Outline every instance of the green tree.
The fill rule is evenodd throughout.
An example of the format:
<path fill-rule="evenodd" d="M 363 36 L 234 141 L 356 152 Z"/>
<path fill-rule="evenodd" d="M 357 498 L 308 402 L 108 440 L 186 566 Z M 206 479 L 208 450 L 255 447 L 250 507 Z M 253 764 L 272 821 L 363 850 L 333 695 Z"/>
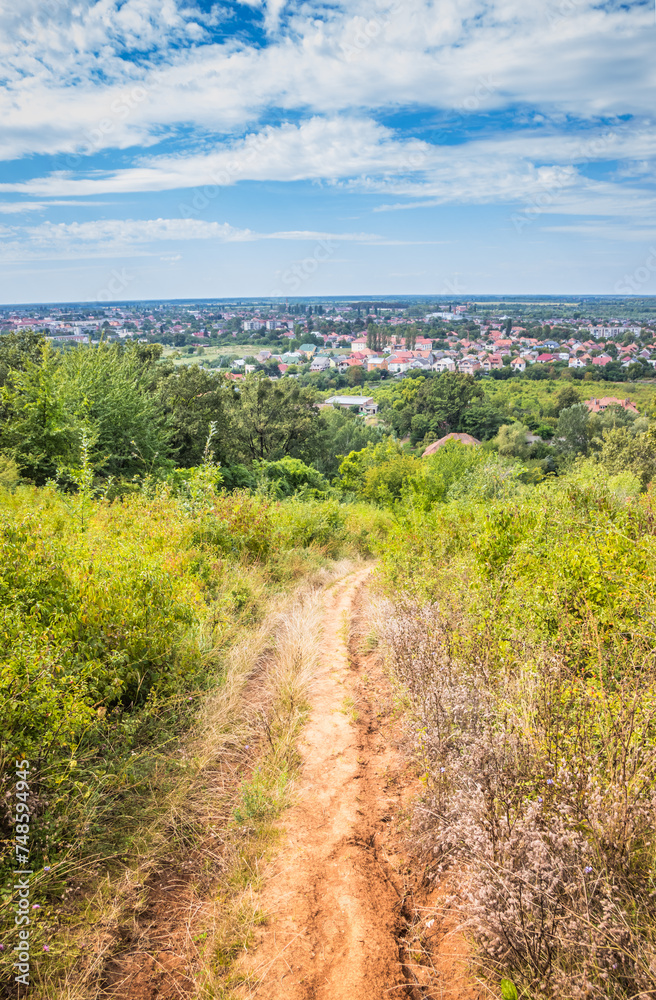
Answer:
<path fill-rule="evenodd" d="M 519 422 L 511 425 L 506 424 L 500 427 L 496 438 L 496 442 L 498 453 L 503 456 L 526 458 L 529 450 L 529 446 L 526 439 L 529 432 L 528 428 Z"/>
<path fill-rule="evenodd" d="M 78 457 L 81 425 L 67 405 L 65 393 L 65 380 L 61 378 L 64 355 L 54 350 L 49 342 L 39 346 L 38 359 L 24 358 L 22 367 L 9 370 L 7 383 L 2 389 L 3 420 L 0 435 L 0 449 L 15 460 L 22 476 L 40 485 L 56 475 L 59 466 L 68 463 L 75 464 Z"/>
<path fill-rule="evenodd" d="M 284 379 L 274 382 L 258 373 L 246 377 L 239 385 L 233 408 L 233 450 L 238 458 L 254 461 L 258 459 L 274 460 L 293 453 L 301 458 L 304 446 L 311 450 L 319 413 L 310 391 L 291 379 Z"/>
<path fill-rule="evenodd" d="M 356 413 L 339 408 L 326 408 L 321 410 L 312 458 L 314 466 L 330 479 L 338 475 L 340 461 L 352 451 L 360 451 L 369 444 L 376 444 L 383 439 L 384 433 L 380 427 L 367 424 L 364 418 Z"/>
<path fill-rule="evenodd" d="M 423 441 L 425 437 L 429 434 L 431 423 L 430 419 L 426 413 L 414 413 L 411 419 L 411 429 L 410 440 L 413 445 Z"/>
<path fill-rule="evenodd" d="M 559 415 L 561 411 L 570 407 L 576 405 L 580 402 L 580 397 L 574 386 L 568 385 L 557 394 L 555 401 L 555 409 L 556 415 Z"/>
<path fill-rule="evenodd" d="M 362 385 L 365 380 L 365 373 L 363 368 L 359 365 L 353 365 L 346 371 L 346 378 L 348 385 L 353 387 Z"/>
<path fill-rule="evenodd" d="M 280 498 L 287 497 L 300 493 L 307 496 L 309 494 L 314 496 L 327 493 L 329 489 L 328 481 L 318 470 L 297 458 L 287 456 L 276 461 L 270 462 L 265 461 L 256 463 L 256 474 L 260 482 L 268 485 L 275 496 Z"/>
<path fill-rule="evenodd" d="M 130 345 L 126 348 L 119 344 L 100 344 L 94 348 L 83 348 L 65 353 L 60 371 L 61 389 L 67 411 L 79 425 L 88 428 L 92 441 L 91 462 L 98 475 L 128 477 L 171 465 L 171 433 L 159 398 L 152 390 L 157 381 L 156 363 L 152 354 L 138 350 L 143 345 Z"/>
<path fill-rule="evenodd" d="M 20 474 L 16 462 L 5 455 L 0 454 L 0 490 L 12 491 L 18 485 L 20 478 Z"/>
<path fill-rule="evenodd" d="M 16 333 L 12 332 L 0 336 L 0 387 L 5 385 L 11 371 L 24 370 L 28 362 L 39 364 L 42 356 L 42 349 L 45 343 L 44 337 L 31 330 L 26 330 Z"/>
<path fill-rule="evenodd" d="M 485 398 L 481 399 L 474 399 L 470 405 L 463 412 L 458 425 L 459 430 L 470 434 L 480 440 L 486 440 L 495 436 L 504 421 L 504 415 L 494 404 Z"/>
<path fill-rule="evenodd" d="M 405 483 L 419 468 L 419 460 L 403 453 L 398 444 L 388 439 L 375 445 L 370 445 L 358 452 L 351 452 L 341 463 L 339 469 L 340 480 L 338 485 L 345 491 L 352 492 L 360 499 L 387 506 L 400 499 Z"/>
<path fill-rule="evenodd" d="M 479 447 L 464 444 L 453 439 L 446 442 L 432 455 L 421 460 L 420 468 L 408 479 L 403 491 L 404 499 L 423 510 L 428 512 L 435 503 L 444 502 L 451 486 L 473 469 L 485 462 L 486 456 Z"/>
<path fill-rule="evenodd" d="M 421 413 L 428 419 L 430 432 L 436 437 L 440 437 L 447 433 L 459 430 L 467 410 L 474 401 L 482 400 L 484 395 L 482 387 L 474 380 L 473 376 L 457 373 L 445 372 L 437 378 L 427 379 L 421 384 L 415 395 L 413 409 L 414 413 Z"/>
<path fill-rule="evenodd" d="M 604 438 L 600 456 L 601 463 L 610 475 L 628 471 L 637 477 L 643 489 L 656 477 L 656 429 L 651 427 L 647 433 L 633 435 L 629 427 L 618 427 L 604 431 Z"/>
<path fill-rule="evenodd" d="M 590 414 L 585 404 L 580 403 L 561 411 L 558 418 L 556 433 L 560 445 L 564 450 L 574 454 L 586 454 L 589 447 L 589 422 Z"/>
<path fill-rule="evenodd" d="M 225 462 L 230 454 L 230 411 L 233 404 L 234 386 L 220 374 L 203 370 L 197 366 L 182 366 L 162 381 L 159 387 L 159 396 L 173 431 L 170 446 L 178 464 L 185 467 L 196 466 L 202 461 L 210 424 L 215 424 L 216 430 L 211 443 L 212 455 L 215 461 Z"/>

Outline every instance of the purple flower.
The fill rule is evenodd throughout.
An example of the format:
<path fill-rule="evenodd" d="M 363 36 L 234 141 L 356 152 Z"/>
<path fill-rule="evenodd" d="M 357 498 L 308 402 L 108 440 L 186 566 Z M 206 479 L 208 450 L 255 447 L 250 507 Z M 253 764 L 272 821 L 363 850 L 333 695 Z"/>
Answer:
<path fill-rule="evenodd" d="M 440 769 L 441 773 L 445 773 L 445 770 L 447 770 L 443 767 Z"/>
<path fill-rule="evenodd" d="M 544 802 L 543 801 L 542 797 L 538 796 L 538 802 L 540 803 Z"/>
<path fill-rule="evenodd" d="M 32 907 L 33 910 L 37 910 L 41 908 L 39 904 L 33 904 Z"/>
<path fill-rule="evenodd" d="M 43 946 L 43 951 L 45 952 L 49 952 L 49 947 L 47 944 Z"/>
<path fill-rule="evenodd" d="M 0 944 L 0 951 L 4 951 L 4 944 Z"/>
<path fill-rule="evenodd" d="M 592 868 L 591 866 L 586 866 L 584 869 L 584 873 L 587 874 L 591 873 L 593 869 Z"/>
<path fill-rule="evenodd" d="M 554 783 L 553 779 L 549 778 L 548 780 L 547 778 L 547 785 L 553 785 Z"/>
<path fill-rule="evenodd" d="M 51 870 L 50 866 L 44 866 L 43 870 L 44 872 L 48 872 Z"/>

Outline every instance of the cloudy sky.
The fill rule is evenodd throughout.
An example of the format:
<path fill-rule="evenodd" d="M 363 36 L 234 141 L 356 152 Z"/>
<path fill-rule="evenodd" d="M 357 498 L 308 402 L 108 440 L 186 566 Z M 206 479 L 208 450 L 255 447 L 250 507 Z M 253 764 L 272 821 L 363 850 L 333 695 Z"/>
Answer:
<path fill-rule="evenodd" d="M 0 0 L 1 149 L 0 190 L 0 302 L 22 302 L 142 298 L 346 294 L 656 294 L 656 21 L 654 3 L 611 0 L 248 0 L 242 3 L 180 0 Z"/>

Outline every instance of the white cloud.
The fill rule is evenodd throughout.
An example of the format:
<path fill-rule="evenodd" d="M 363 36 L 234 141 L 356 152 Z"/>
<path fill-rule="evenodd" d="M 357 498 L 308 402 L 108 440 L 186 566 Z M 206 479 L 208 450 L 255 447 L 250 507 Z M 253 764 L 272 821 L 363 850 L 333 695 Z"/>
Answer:
<path fill-rule="evenodd" d="M 591 129 L 581 138 L 554 129 L 530 130 L 447 146 L 398 137 L 394 131 L 364 117 L 314 117 L 297 125 L 287 124 L 257 132 L 213 152 L 192 155 L 143 158 L 139 165 L 111 172 L 93 172 L 81 177 L 63 171 L 21 183 L 0 184 L 0 190 L 18 192 L 40 198 L 180 190 L 178 213 L 192 221 L 205 213 L 222 188 L 244 180 L 288 182 L 302 180 L 323 181 L 377 197 L 374 212 L 449 204 L 499 204 L 540 207 L 540 213 L 553 212 L 610 215 L 656 212 L 653 187 L 648 176 L 595 180 L 585 173 L 594 164 L 628 157 L 633 161 L 656 159 L 656 135 L 641 122 Z M 393 203 L 379 204 L 380 196 L 396 198 Z"/>
<path fill-rule="evenodd" d="M 169 242 L 181 243 L 200 240 L 221 243 L 269 241 L 289 241 L 301 243 L 332 243 L 336 246 L 343 242 L 385 246 L 435 244 L 441 241 L 406 240 L 392 239 L 375 233 L 351 232 L 340 233 L 305 230 L 258 232 L 221 223 L 195 219 L 170 219 L 160 218 L 147 220 L 129 219 L 97 220 L 78 223 L 58 223 L 44 222 L 37 226 L 11 227 L 0 227 L 0 235 L 7 237 L 0 256 L 5 260 L 44 259 L 81 259 L 123 256 L 160 256 L 159 244 Z M 168 262 L 180 259 L 181 254 L 159 258 Z"/>
<path fill-rule="evenodd" d="M 101 220 L 3 227 L 3 259 L 151 255 L 194 241 L 225 243 L 264 240 L 310 241 L 325 238 L 360 244 L 403 244 L 376 233 L 262 232 L 209 220 L 213 200 L 222 188 L 241 182 L 313 182 L 360 195 L 359 212 L 397 210 L 420 206 L 504 204 L 513 212 L 529 212 L 538 230 L 553 216 L 586 216 L 588 221 L 557 232 L 633 234 L 643 240 L 656 224 L 654 99 L 653 8 L 650 3 L 615 0 L 544 0 L 536 5 L 516 0 L 339 0 L 328 5 L 320 1 L 248 0 L 203 11 L 191 0 L 25 0 L 0 5 L 2 159 L 52 155 L 35 178 L 36 157 L 30 161 L 29 180 L 0 183 L 19 200 L 0 202 L 0 217 L 23 223 L 56 204 L 75 209 L 75 199 L 112 195 L 112 215 L 121 213 L 120 198 L 133 192 L 147 196 L 126 214 L 176 215 L 180 218 Z M 239 12 L 262 20 L 251 45 L 248 25 L 236 26 Z M 177 208 L 164 198 L 153 208 L 157 192 L 179 190 Z M 430 142 L 413 137 L 414 124 L 425 126 Z M 225 17 L 235 30 L 212 34 Z M 264 130 L 261 121 L 278 123 Z"/>
<path fill-rule="evenodd" d="M 54 199 L 46 202 L 42 202 L 32 201 L 28 202 L 14 201 L 0 202 L 0 214 L 22 214 L 28 212 L 37 211 L 44 212 L 53 206 L 102 206 L 108 203 L 100 201 L 80 201 L 69 199 Z"/>
<path fill-rule="evenodd" d="M 86 244 L 120 246 L 174 240 L 216 239 L 224 242 L 253 239 L 254 235 L 250 230 L 233 228 L 229 224 L 190 219 L 160 219 L 150 220 L 121 219 L 66 223 L 45 222 L 36 227 L 27 227 L 26 232 L 36 246 L 48 246 Z"/>
<path fill-rule="evenodd" d="M 540 110 L 547 119 L 568 114 L 592 118 L 616 114 L 652 114 L 656 64 L 653 58 L 653 10 L 646 2 L 629 5 L 578 0 L 563 17 L 555 0 L 533 5 L 521 0 L 360 0 L 331 7 L 306 2 L 289 15 L 280 0 L 268 0 L 264 16 L 272 38 L 269 46 L 247 45 L 237 31 L 222 44 L 212 41 L 199 11 L 174 0 L 80 0 L 75 6 L 59 0 L 24 0 L 0 16 L 0 52 L 7 81 L 1 106 L 6 158 L 34 152 L 53 153 L 148 144 L 183 126 L 220 136 L 240 132 L 269 108 L 324 115 L 406 105 L 462 110 L 465 114 L 520 105 Z M 133 91 L 146 95 L 126 108 L 126 99 Z"/>
<path fill-rule="evenodd" d="M 213 185 L 224 186 L 243 180 L 293 181 L 302 179 L 331 180 L 372 172 L 377 175 L 413 172 L 436 152 L 436 148 L 420 140 L 398 140 L 392 131 L 366 118 L 328 118 L 314 117 L 298 125 L 286 124 L 249 135 L 212 153 L 187 156 L 174 156 L 143 159 L 140 165 L 112 172 L 94 172 L 84 176 L 76 176 L 70 171 L 57 171 L 46 177 L 23 182 L 0 184 L 0 191 L 18 191 L 38 196 L 48 196 L 157 191 Z"/>

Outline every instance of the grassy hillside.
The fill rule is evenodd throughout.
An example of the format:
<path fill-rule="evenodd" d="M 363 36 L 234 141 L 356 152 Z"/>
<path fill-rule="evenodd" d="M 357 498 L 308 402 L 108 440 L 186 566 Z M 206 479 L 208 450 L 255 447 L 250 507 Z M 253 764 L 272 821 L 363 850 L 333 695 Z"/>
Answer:
<path fill-rule="evenodd" d="M 433 880 L 455 870 L 461 880 L 460 910 L 475 940 L 480 966 L 494 993 L 500 976 L 515 982 L 522 997 L 644 997 L 656 990 L 656 905 L 654 901 L 656 776 L 656 661 L 656 571 L 655 508 L 651 491 L 641 495 L 626 474 L 607 478 L 588 465 L 562 479 L 535 487 L 491 477 L 449 502 L 426 509 L 407 503 L 383 557 L 381 585 L 389 600 L 383 634 L 389 657 L 413 713 L 425 793 L 415 818 L 415 833 Z"/>
<path fill-rule="evenodd" d="M 113 346 L 58 354 L 34 337 L 15 337 L 0 373 L 0 646 L 1 974 L 9 982 L 17 934 L 11 867 L 27 847 L 32 871 L 32 947 L 52 952 L 50 971 L 41 965 L 34 996 L 82 997 L 89 982 L 100 988 L 99 972 L 83 956 L 84 925 L 109 928 L 99 954 L 110 951 L 137 904 L 125 886 L 143 885 L 150 855 L 169 840 L 188 852 L 207 821 L 206 796 L 215 803 L 221 851 L 222 906 L 259 864 L 272 816 L 282 809 L 305 707 L 297 685 L 318 621 L 311 591 L 341 557 L 378 557 L 383 613 L 379 630 L 414 743 L 425 791 L 416 809 L 414 841 L 430 879 L 458 876 L 458 905 L 474 942 L 476 967 L 495 997 L 504 976 L 526 998 L 637 998 L 656 994 L 656 824 L 656 664 L 655 432 L 651 385 L 478 380 L 465 376 L 407 379 L 381 389 L 380 425 L 374 430 L 353 414 L 317 409 L 314 394 L 291 380 L 245 379 L 239 386 L 199 369 L 168 369 L 151 346 Z M 214 996 L 245 932 L 227 905 L 213 932 Z M 643 416 L 617 411 L 593 419 L 578 401 L 599 393 L 633 398 Z M 242 755 L 254 729 L 242 696 L 253 676 L 262 681 L 250 715 L 261 713 L 257 766 Z M 486 441 L 481 448 L 450 444 L 423 460 L 421 444 L 449 431 L 467 431 Z M 231 759 L 219 779 L 206 772 L 218 748 Z M 535 444 L 526 431 L 537 428 L 546 439 Z M 398 442 L 407 433 L 416 454 Z"/>
<path fill-rule="evenodd" d="M 167 805 L 170 792 L 185 779 L 189 763 L 181 750 L 208 698 L 221 690 L 235 642 L 256 634 L 268 611 L 342 553 L 366 553 L 377 532 L 386 530 L 382 514 L 340 505 L 334 500 L 276 501 L 244 492 L 222 493 L 201 478 L 181 488 L 151 483 L 120 501 L 95 500 L 88 489 L 70 495 L 50 486 L 0 490 L 0 562 L 2 671 L 0 675 L 0 804 L 2 895 L 0 902 L 0 971 L 8 978 L 17 934 L 11 885 L 18 829 L 12 820 L 18 811 L 16 761 L 27 761 L 25 804 L 29 813 L 29 865 L 33 871 L 31 904 L 42 909 L 32 914 L 32 949 L 53 948 L 53 939 L 61 934 L 61 899 L 66 897 L 72 872 L 85 873 L 91 887 L 115 858 L 134 857 L 136 840 Z M 74 956 L 63 956 L 63 975 Z"/>

